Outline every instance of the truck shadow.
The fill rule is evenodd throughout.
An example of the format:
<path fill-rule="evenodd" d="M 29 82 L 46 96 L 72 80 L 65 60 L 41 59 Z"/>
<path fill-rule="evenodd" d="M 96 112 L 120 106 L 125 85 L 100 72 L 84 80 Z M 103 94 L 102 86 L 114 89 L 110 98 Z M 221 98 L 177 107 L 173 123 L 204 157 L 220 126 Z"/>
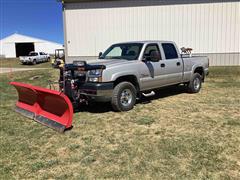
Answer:
<path fill-rule="evenodd" d="M 155 90 L 156 95 L 149 97 L 142 97 L 139 101 L 138 99 L 137 104 L 146 104 L 150 103 L 154 100 L 161 99 L 176 95 L 186 93 L 186 87 L 184 86 L 171 86 L 169 87 L 163 88 Z M 75 113 L 85 112 L 94 113 L 100 113 L 113 112 L 113 110 L 110 103 L 96 103 L 92 104 L 86 105 L 81 105 L 76 111 L 75 109 Z"/>
<path fill-rule="evenodd" d="M 151 101 L 159 99 L 161 99 L 176 95 L 180 94 L 187 93 L 187 90 L 185 86 L 181 85 L 177 86 L 171 86 L 155 90 L 154 89 L 155 95 L 150 97 L 144 97 L 144 96 L 136 103 L 142 104 L 146 104 L 151 103 Z"/>

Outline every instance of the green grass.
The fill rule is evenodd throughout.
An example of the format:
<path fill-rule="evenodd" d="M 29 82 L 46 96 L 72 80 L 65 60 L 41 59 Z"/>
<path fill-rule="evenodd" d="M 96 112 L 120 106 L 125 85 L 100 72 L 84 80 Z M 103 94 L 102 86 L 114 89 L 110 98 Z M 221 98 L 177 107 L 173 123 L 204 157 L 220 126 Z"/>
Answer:
<path fill-rule="evenodd" d="M 6 68 L 6 67 L 9 68 L 51 68 L 51 63 L 49 62 L 41 63 L 34 65 L 23 65 L 21 64 L 19 59 L 17 58 L 9 58 L 5 59 L 0 59 L 0 69 L 1 67 Z"/>
<path fill-rule="evenodd" d="M 117 113 L 112 111 L 109 104 L 99 104 L 88 107 L 82 107 L 81 112 L 74 114 L 73 129 L 61 134 L 17 114 L 13 110 L 17 95 L 15 89 L 7 84 L 8 82 L 14 80 L 41 86 L 48 87 L 48 79 L 56 80 L 58 76 L 57 70 L 43 70 L 24 72 L 17 72 L 12 76 L 5 74 L 0 75 L 0 135 L 0 179 L 101 179 L 105 178 L 110 179 L 240 179 L 240 153 L 239 149 L 240 143 L 240 67 L 216 67 L 210 69 L 210 74 L 199 94 L 188 94 L 180 87 L 176 89 L 172 88 L 160 90 L 156 96 L 140 102 L 131 112 Z M 41 78 L 34 80 L 29 79 L 34 75 L 41 75 Z"/>

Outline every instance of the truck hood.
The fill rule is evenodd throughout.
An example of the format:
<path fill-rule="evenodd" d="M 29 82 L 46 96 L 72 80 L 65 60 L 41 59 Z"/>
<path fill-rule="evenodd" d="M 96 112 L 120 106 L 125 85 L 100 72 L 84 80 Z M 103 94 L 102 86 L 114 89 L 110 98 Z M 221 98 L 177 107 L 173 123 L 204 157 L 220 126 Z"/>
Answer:
<path fill-rule="evenodd" d="M 108 59 L 109 60 L 101 59 L 95 59 L 97 60 L 92 60 L 88 62 L 88 64 L 93 65 L 105 65 L 106 67 L 107 68 L 116 66 L 120 65 L 133 63 L 133 62 L 137 60 L 131 60 L 133 61 L 121 59 L 110 59 L 112 60 Z"/>

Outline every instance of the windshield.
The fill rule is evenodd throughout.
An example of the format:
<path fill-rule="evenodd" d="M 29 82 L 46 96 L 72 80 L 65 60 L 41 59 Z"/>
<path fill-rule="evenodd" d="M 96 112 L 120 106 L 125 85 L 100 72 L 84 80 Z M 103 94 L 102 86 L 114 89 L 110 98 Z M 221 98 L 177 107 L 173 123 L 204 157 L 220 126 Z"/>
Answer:
<path fill-rule="evenodd" d="M 39 55 L 35 52 L 31 52 L 30 51 L 29 56 L 36 56 Z"/>
<path fill-rule="evenodd" d="M 124 44 L 117 44 L 113 45 L 105 51 L 101 57 L 98 59 L 120 59 L 133 60 L 137 60 L 141 51 L 143 44 L 139 43 L 128 43 Z"/>

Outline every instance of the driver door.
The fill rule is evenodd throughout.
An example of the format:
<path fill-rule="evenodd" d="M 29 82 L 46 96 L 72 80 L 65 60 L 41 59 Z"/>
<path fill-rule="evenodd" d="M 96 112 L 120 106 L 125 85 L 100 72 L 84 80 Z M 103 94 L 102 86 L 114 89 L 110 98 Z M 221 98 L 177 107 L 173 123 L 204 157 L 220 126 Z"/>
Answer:
<path fill-rule="evenodd" d="M 161 81 L 165 81 L 164 80 L 160 75 L 160 70 L 161 62 L 160 64 L 161 56 L 159 45 L 156 43 L 152 43 L 154 44 L 149 44 L 146 46 L 143 58 L 143 60 L 141 63 L 145 64 L 142 66 L 143 68 L 140 72 L 141 89 L 144 90 L 146 90 L 160 87 L 161 85 Z M 154 55 L 157 55 L 155 58 Z"/>

